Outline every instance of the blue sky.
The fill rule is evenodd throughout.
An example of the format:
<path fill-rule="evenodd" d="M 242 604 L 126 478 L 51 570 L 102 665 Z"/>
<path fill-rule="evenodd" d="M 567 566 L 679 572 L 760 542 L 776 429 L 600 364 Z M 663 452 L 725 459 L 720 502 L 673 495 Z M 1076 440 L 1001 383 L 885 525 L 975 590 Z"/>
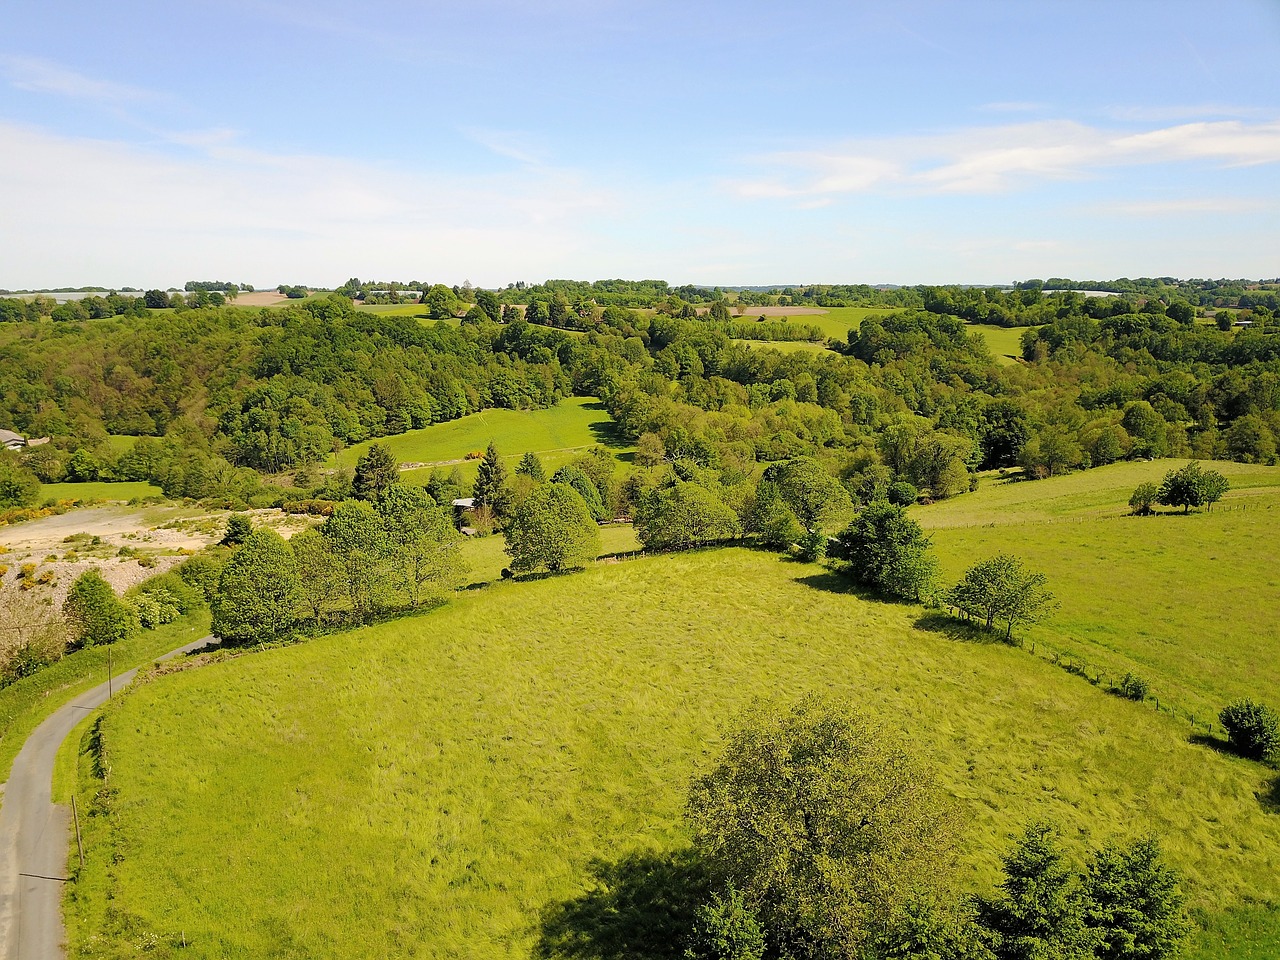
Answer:
<path fill-rule="evenodd" d="M 629 277 L 726 284 L 789 282 L 1006 282 L 1029 277 L 1280 276 L 1280 2 L 752 2 L 455 2 L 243 0 L 97 3 L 51 0 L 7 6 L 0 49 L 0 288 L 77 284 L 168 286 L 199 278 L 333 286 L 352 276 L 501 285 L 520 279 Z"/>

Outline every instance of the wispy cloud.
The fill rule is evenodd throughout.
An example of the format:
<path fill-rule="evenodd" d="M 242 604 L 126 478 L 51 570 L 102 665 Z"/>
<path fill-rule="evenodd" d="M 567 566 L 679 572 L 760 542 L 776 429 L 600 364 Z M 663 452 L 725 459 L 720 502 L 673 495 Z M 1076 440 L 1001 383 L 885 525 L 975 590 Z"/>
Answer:
<path fill-rule="evenodd" d="M 13 87 L 30 92 L 49 94 L 75 99 L 117 104 L 167 99 L 165 95 L 138 87 L 92 78 L 52 61 L 40 58 L 0 55 L 0 70 Z"/>
<path fill-rule="evenodd" d="M 476 127 L 468 127 L 461 130 L 463 134 L 473 141 L 500 156 L 528 165 L 539 165 L 547 162 L 549 152 L 544 143 L 539 142 L 538 138 L 526 132 Z"/>
<path fill-rule="evenodd" d="M 1117 214 L 1134 217 L 1159 217 L 1201 214 L 1208 216 L 1259 214 L 1273 213 L 1277 206 L 1268 200 L 1237 198 L 1175 198 L 1128 202 L 1095 208 L 1093 212 L 1101 214 Z"/>
<path fill-rule="evenodd" d="M 1041 111 L 1047 109 L 1049 105 L 1043 102 L 1027 101 L 1000 101 L 981 105 L 978 109 L 985 112 L 1004 113 L 1027 113 Z"/>
<path fill-rule="evenodd" d="M 929 136 L 912 136 L 855 141 L 819 149 L 775 153 L 752 160 L 766 172 L 759 176 L 729 182 L 730 190 L 744 197 L 808 200 L 815 197 L 881 191 L 916 193 L 999 193 L 1035 181 L 1085 178 L 1111 167 L 1202 161 L 1230 167 L 1280 162 L 1280 122 L 1249 123 L 1235 120 L 1183 124 L 1138 132 L 1107 129 L 1071 121 L 1049 121 L 976 128 Z"/>

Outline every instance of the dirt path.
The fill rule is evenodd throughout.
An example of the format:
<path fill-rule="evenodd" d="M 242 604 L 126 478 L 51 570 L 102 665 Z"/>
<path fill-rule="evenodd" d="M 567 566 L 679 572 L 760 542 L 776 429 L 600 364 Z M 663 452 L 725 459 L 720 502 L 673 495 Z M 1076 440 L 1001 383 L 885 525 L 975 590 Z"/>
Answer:
<path fill-rule="evenodd" d="M 32 733 L 15 760 L 0 808 L 0 960 L 53 960 L 65 956 L 65 933 L 61 910 L 71 836 L 69 809 L 52 802 L 52 778 L 55 759 L 61 744 L 86 715 L 106 701 L 110 689 L 104 682 L 53 713 Z M 205 636 L 158 659 L 167 659 L 203 646 L 213 638 Z M 134 678 L 136 668 L 112 679 L 112 689 L 119 690 Z"/>

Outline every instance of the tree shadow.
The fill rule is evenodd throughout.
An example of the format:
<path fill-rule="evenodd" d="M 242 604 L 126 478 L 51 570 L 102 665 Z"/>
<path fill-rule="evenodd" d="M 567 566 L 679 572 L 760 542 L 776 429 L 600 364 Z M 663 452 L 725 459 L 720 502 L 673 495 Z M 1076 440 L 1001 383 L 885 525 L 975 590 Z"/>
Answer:
<path fill-rule="evenodd" d="M 1195 745 L 1204 747 L 1231 758 L 1240 759 L 1240 754 L 1231 747 L 1228 741 L 1213 734 L 1192 733 L 1188 741 Z"/>
<path fill-rule="evenodd" d="M 1280 775 L 1270 781 L 1258 795 L 1261 804 L 1264 810 L 1272 814 L 1280 815 Z"/>
<path fill-rule="evenodd" d="M 588 890 L 571 900 L 549 906 L 543 912 L 535 955 L 540 958 L 569 958 L 573 960 L 661 960 L 681 958 L 696 910 L 709 896 L 710 885 L 705 871 L 691 849 L 668 853 L 636 852 L 613 862 L 597 860 L 590 863 L 591 884 Z"/>
<path fill-rule="evenodd" d="M 916 619 L 913 625 L 916 629 L 941 635 L 953 641 L 978 644 L 1017 645 L 1011 641 L 1007 641 L 1002 633 L 992 630 L 987 630 L 983 625 L 951 616 L 941 611 L 934 610 L 926 612 Z"/>

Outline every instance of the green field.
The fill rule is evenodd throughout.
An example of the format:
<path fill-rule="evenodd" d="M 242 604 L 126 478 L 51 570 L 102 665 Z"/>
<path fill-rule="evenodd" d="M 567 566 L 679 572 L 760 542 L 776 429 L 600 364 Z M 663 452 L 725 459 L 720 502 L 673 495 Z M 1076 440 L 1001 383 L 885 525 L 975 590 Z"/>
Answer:
<path fill-rule="evenodd" d="M 159 487 L 147 482 L 94 482 L 68 483 L 41 484 L 40 491 L 41 500 L 50 501 L 74 500 L 79 501 L 108 500 L 125 501 L 163 496 L 163 491 Z"/>
<path fill-rule="evenodd" d="M 132 450 L 140 437 L 125 435 L 108 435 L 107 440 L 108 444 L 112 452 L 117 455 Z"/>
<path fill-rule="evenodd" d="M 123 957 L 145 948 L 154 956 L 411 957 L 646 956 L 639 948 L 616 953 L 591 941 L 628 894 L 601 886 L 639 855 L 654 871 L 688 842 L 680 814 L 689 778 L 715 757 L 723 727 L 757 694 L 792 699 L 814 691 L 849 699 L 910 739 L 969 813 L 963 881 L 972 890 L 990 889 L 999 855 L 1028 819 L 1047 816 L 1061 823 L 1073 848 L 1117 835 L 1158 832 L 1196 907 L 1211 912 L 1280 901 L 1280 819 L 1260 798 L 1274 772 L 1189 742 L 1183 724 L 1113 696 L 1015 647 L 959 642 L 914 607 L 862 599 L 821 568 L 742 548 L 598 564 L 584 573 L 468 591 L 439 611 L 167 676 L 138 686 L 106 715 L 103 737 L 110 774 L 110 816 L 86 817 L 89 864 L 68 887 L 67 922 L 72 956 Z M 1213 921 L 1235 943 L 1263 935 L 1276 914 L 1256 909 Z M 97 794 L 90 756 L 81 753 L 81 794 Z M 1232 956 L 1215 938 L 1211 956 Z M 543 925 L 559 916 L 554 938 Z"/>
<path fill-rule="evenodd" d="M 1022 354 L 1021 338 L 1024 332 L 1035 327 L 1003 327 L 995 325 L 974 324 L 970 323 L 968 327 L 981 334 L 986 341 L 988 347 L 999 363 L 1012 366 Z"/>
<path fill-rule="evenodd" d="M 1130 517 L 1127 500 L 1139 482 L 1154 481 L 1186 461 L 1157 461 L 1119 464 L 1041 481 L 985 484 L 978 493 L 914 510 L 918 519 L 932 534 L 947 582 L 953 582 L 973 561 L 1001 552 L 1012 553 L 1046 574 L 1062 606 L 1044 622 L 1025 632 L 1027 639 L 1068 652 L 1116 678 L 1131 670 L 1149 679 L 1154 696 L 1204 721 L 1213 718 L 1226 702 L 1241 695 L 1276 702 L 1280 684 L 1280 577 L 1273 546 L 1280 531 L 1280 468 L 1218 462 L 1211 465 L 1232 479 L 1233 489 L 1211 512 Z"/>
<path fill-rule="evenodd" d="M 466 417 L 374 441 L 387 445 L 400 463 L 445 464 L 460 463 L 468 480 L 474 477 L 479 461 L 463 461 L 468 453 L 484 451 L 489 442 L 494 442 L 511 469 L 525 452 L 537 452 L 547 467 L 554 468 L 596 445 L 610 446 L 620 456 L 629 449 L 618 443 L 610 414 L 593 398 L 565 398 L 555 407 L 542 410 L 519 410 L 491 409 Z M 364 443 L 346 449 L 336 457 L 338 465 L 353 466 L 370 444 Z M 403 477 L 409 482 L 424 481 L 431 469 L 407 470 Z"/>
<path fill-rule="evenodd" d="M 813 343 L 805 341 L 772 341 L 736 340 L 733 342 L 755 349 L 773 349 L 787 353 L 798 352 L 819 354 L 829 352 L 825 343 Z"/>

